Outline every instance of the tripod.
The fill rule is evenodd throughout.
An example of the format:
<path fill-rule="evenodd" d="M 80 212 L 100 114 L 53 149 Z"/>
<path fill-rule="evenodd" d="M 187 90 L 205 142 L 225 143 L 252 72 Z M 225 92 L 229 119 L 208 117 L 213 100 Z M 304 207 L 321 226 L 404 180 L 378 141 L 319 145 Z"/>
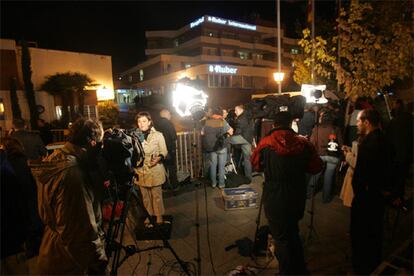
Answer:
<path fill-rule="evenodd" d="M 308 234 L 306 239 L 306 243 L 310 243 L 312 239 L 312 235 L 314 232 L 316 236 L 318 234 L 317 233 L 314 226 L 315 202 L 315 192 L 317 185 L 318 180 L 319 178 L 315 176 L 311 176 L 312 183 L 311 184 L 311 191 L 312 189 L 311 196 L 310 194 L 311 198 L 310 210 L 307 211 L 310 216 L 310 222 L 308 226 Z M 315 99 L 316 107 L 315 113 L 315 117 L 316 137 L 316 148 L 318 148 L 318 143 L 319 123 L 319 111 L 318 100 L 320 99 Z"/>
<path fill-rule="evenodd" d="M 110 222 L 106 237 L 106 242 L 107 244 L 106 251 L 108 258 L 112 257 L 111 271 L 111 275 L 116 275 L 120 266 L 131 256 L 137 253 L 158 249 L 167 248 L 173 255 L 179 264 L 182 270 L 188 275 L 191 275 L 185 263 L 181 260 L 168 241 L 167 237 L 155 227 L 154 228 L 158 233 L 160 238 L 163 242 L 163 246 L 154 246 L 142 249 L 140 249 L 135 245 L 125 245 L 123 244 L 126 221 L 129 210 L 132 200 L 134 200 L 144 211 L 143 204 L 137 190 L 133 186 L 133 178 L 123 186 L 128 189 L 126 191 L 124 205 L 119 219 L 115 220 L 115 212 L 117 204 L 119 201 L 118 190 L 116 190 L 117 194 L 113 204 Z M 124 256 L 121 258 L 122 251 L 124 251 Z M 148 217 L 148 213 L 145 211 L 145 216 Z"/>

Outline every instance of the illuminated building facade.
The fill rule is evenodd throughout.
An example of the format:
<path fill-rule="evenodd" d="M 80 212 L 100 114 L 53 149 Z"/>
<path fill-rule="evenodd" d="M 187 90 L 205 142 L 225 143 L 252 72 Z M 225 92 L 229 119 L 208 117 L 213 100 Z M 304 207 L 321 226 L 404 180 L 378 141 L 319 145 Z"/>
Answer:
<path fill-rule="evenodd" d="M 210 103 L 228 107 L 248 101 L 252 93 L 265 92 L 275 92 L 276 84 L 273 79 L 273 75 L 277 67 L 277 29 L 273 26 L 254 25 L 206 15 L 177 30 L 159 31 L 146 31 L 147 47 L 146 52 L 147 60 L 121 73 L 118 77 L 118 84 L 116 88 L 120 88 L 117 98 L 118 102 L 123 103 L 127 94 L 130 103 L 133 97 L 144 97 L 148 95 L 160 95 L 170 97 L 178 79 L 187 78 L 199 81 L 209 96 Z M 283 36 L 283 30 L 281 30 L 282 38 L 282 70 L 287 78 L 291 75 L 293 55 L 298 54 L 297 40 L 289 38 Z"/>
<path fill-rule="evenodd" d="M 47 76 L 53 75 L 57 73 L 76 72 L 88 75 L 97 84 L 97 87 L 87 88 L 84 100 L 84 114 L 89 117 L 97 117 L 97 102 L 103 100 L 114 98 L 113 89 L 112 59 L 111 56 L 74 52 L 38 48 L 35 44 L 29 46 L 32 75 L 31 80 L 35 89 L 36 104 L 42 106 L 43 111 L 40 115 L 41 118 L 49 122 L 59 119 L 61 115 L 61 98 L 40 90 L 41 84 L 45 81 Z M 7 129 L 11 127 L 13 118 L 12 114 L 10 92 L 10 80 L 15 79 L 17 95 L 20 108 L 22 112 L 22 118 L 26 120 L 30 118 L 28 103 L 24 91 L 21 62 L 22 48 L 16 44 L 14 40 L 6 39 L 0 39 L 0 72 L 1 76 L 0 89 L 0 127 Z M 77 104 L 75 100 L 75 109 L 77 109 Z M 1 106 L 3 106 L 3 112 Z"/>

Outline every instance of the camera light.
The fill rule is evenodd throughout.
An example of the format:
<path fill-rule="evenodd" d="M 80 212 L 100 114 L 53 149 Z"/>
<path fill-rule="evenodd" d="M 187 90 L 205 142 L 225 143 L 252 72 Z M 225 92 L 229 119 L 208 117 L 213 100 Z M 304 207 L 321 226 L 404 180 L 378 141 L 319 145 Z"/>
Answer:
<path fill-rule="evenodd" d="M 325 97 L 323 92 L 325 91 L 326 87 L 326 85 L 318 85 L 302 84 L 301 89 L 301 91 L 302 95 L 306 97 L 306 102 L 309 103 L 314 103 L 323 104 L 328 102 L 328 101 Z"/>
<path fill-rule="evenodd" d="M 201 90 L 195 88 L 181 83 L 177 83 L 176 88 L 172 94 L 173 98 L 173 102 L 172 104 L 178 114 L 183 117 L 192 115 L 192 111 L 199 110 L 207 104 L 207 100 L 208 96 Z"/>

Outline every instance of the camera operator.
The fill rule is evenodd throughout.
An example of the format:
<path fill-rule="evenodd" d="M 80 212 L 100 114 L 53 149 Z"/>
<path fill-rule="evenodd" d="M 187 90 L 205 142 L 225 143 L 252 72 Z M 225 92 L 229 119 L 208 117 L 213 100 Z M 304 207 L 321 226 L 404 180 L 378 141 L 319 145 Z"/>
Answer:
<path fill-rule="evenodd" d="M 244 110 L 244 105 L 239 105 L 235 107 L 235 113 L 236 115 L 234 135 L 229 139 L 230 144 L 235 145 L 240 145 L 241 147 L 243 157 L 244 171 L 245 176 L 252 180 L 252 170 L 251 166 L 250 159 L 252 153 L 251 150 L 253 141 L 254 133 L 254 127 L 253 120 L 249 119 L 247 114 Z"/>
<path fill-rule="evenodd" d="M 72 125 L 68 142 L 61 149 L 57 149 L 39 163 L 32 163 L 32 171 L 37 183 L 39 198 L 39 215 L 46 226 L 39 253 L 36 274 L 47 275 L 65 274 L 70 275 L 93 274 L 104 274 L 107 266 L 107 258 L 105 252 L 103 234 L 100 228 L 101 210 L 98 187 L 103 188 L 103 183 L 98 182 L 104 178 L 91 177 L 91 172 L 99 171 L 98 164 L 98 157 L 104 132 L 101 125 L 98 121 L 80 118 Z"/>
<path fill-rule="evenodd" d="M 299 234 L 298 222 L 303 217 L 306 199 L 306 173 L 316 174 L 322 170 L 323 165 L 322 161 L 317 154 L 315 147 L 304 137 L 298 135 L 291 128 L 292 119 L 289 112 L 278 112 L 274 118 L 274 129 L 260 141 L 252 156 L 252 163 L 256 171 L 264 171 L 265 177 L 265 181 L 263 189 L 263 201 L 265 213 L 268 219 L 271 233 L 275 242 L 275 254 L 279 262 L 279 275 L 296 274 L 300 275 L 307 274 L 307 271 L 304 260 L 304 253 Z"/>

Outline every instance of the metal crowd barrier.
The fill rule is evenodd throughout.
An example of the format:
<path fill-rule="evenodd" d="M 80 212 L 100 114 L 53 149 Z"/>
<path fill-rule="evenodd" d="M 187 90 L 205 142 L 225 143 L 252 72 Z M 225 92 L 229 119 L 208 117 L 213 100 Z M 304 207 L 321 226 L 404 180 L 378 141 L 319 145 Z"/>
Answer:
<path fill-rule="evenodd" d="M 176 145 L 177 153 L 176 157 L 177 165 L 177 172 L 179 179 L 181 175 L 188 175 L 192 178 L 202 177 L 203 163 L 203 158 L 201 146 L 201 138 L 200 131 L 190 131 L 188 132 L 181 132 L 177 133 L 177 140 Z"/>

